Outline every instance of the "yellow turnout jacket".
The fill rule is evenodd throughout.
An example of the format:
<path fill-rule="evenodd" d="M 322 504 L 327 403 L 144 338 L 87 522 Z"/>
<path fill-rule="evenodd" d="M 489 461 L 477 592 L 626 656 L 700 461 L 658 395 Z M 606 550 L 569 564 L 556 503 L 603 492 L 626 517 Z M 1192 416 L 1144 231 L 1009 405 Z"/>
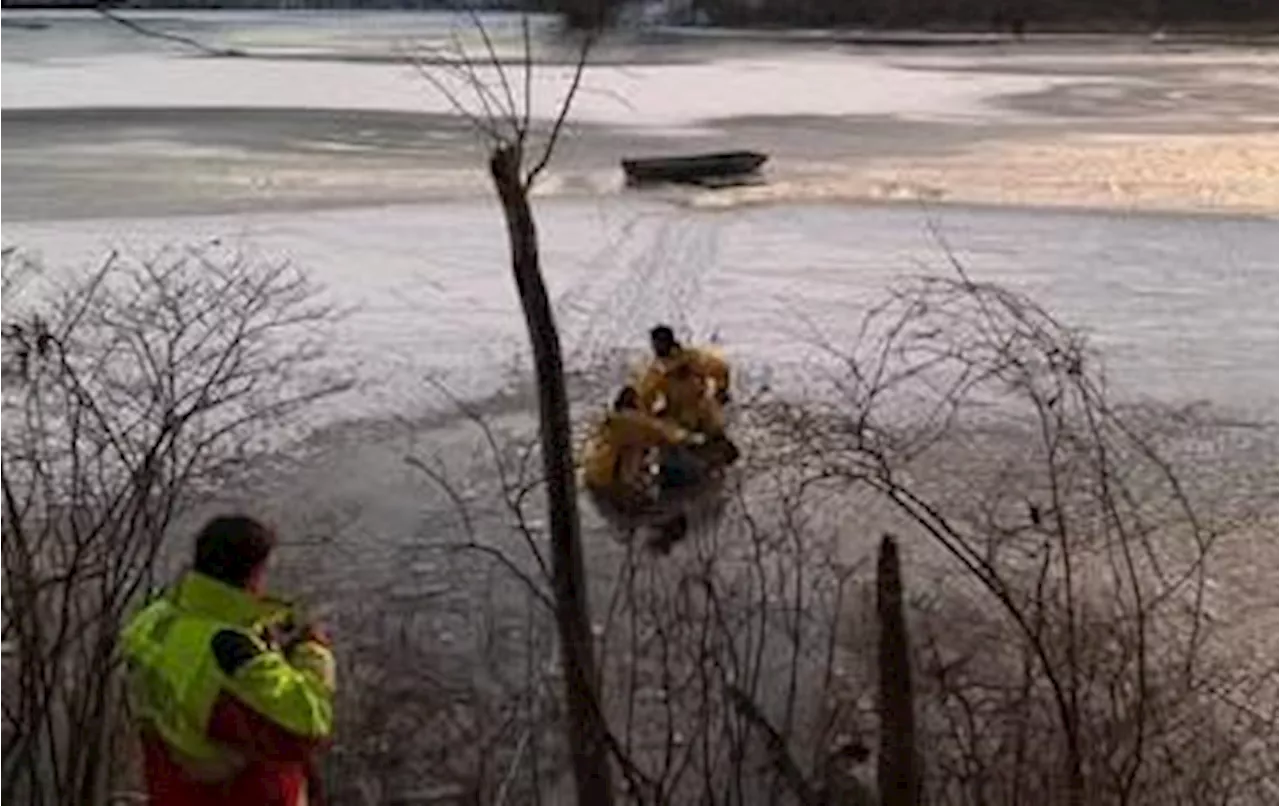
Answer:
<path fill-rule="evenodd" d="M 689 434 L 685 429 L 639 411 L 610 412 L 597 427 L 586 447 L 583 463 L 584 483 L 598 489 L 616 489 L 620 487 L 638 489 L 642 486 L 645 456 L 650 449 L 683 442 Z"/>
<path fill-rule="evenodd" d="M 717 393 L 728 389 L 730 381 L 729 365 L 718 352 L 709 348 L 680 347 L 668 358 L 654 358 L 643 370 L 634 384 L 646 411 L 661 415 L 687 429 L 714 434 L 723 430 L 723 420 L 719 405 L 715 399 Z"/>

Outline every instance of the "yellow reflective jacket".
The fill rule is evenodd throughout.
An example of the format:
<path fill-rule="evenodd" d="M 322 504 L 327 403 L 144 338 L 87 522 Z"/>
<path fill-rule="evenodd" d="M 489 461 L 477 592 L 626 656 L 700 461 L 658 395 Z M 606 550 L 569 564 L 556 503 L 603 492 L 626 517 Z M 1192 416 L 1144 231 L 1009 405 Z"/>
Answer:
<path fill-rule="evenodd" d="M 680 347 L 669 358 L 653 358 L 640 374 L 634 385 L 639 393 L 641 403 L 645 410 L 671 420 L 688 429 L 709 432 L 721 430 L 723 426 L 719 405 L 715 400 L 717 393 L 728 390 L 730 382 L 730 366 L 717 351 L 710 348 Z"/>
<path fill-rule="evenodd" d="M 638 488 L 642 483 L 645 456 L 649 449 L 682 443 L 689 435 L 684 429 L 639 411 L 610 412 L 597 427 L 586 447 L 583 463 L 584 482 L 589 486 L 601 489 L 623 486 Z"/>
<path fill-rule="evenodd" d="M 183 766 L 201 780 L 219 780 L 235 774 L 245 761 L 237 753 L 205 736 L 210 716 L 219 694 L 225 692 L 294 735 L 324 740 L 333 735 L 334 661 L 329 649 L 315 642 L 302 642 L 286 656 L 263 637 L 267 628 L 290 618 L 287 607 L 278 602 L 262 599 L 200 573 L 187 572 L 171 592 L 145 607 L 127 625 L 121 634 L 121 650 L 127 664 L 130 699 L 137 719 L 158 734 Z M 229 676 L 219 667 L 211 646 L 215 636 L 230 629 L 247 637 L 258 652 Z"/>

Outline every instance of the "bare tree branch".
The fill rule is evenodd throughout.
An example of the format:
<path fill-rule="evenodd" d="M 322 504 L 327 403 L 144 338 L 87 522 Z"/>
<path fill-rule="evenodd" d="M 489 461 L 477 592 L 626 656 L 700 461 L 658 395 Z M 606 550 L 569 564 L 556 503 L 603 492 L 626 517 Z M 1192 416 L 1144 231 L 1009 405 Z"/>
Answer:
<path fill-rule="evenodd" d="M 247 53 L 236 49 L 211 47 L 193 38 L 171 33 L 152 30 L 136 22 L 116 14 L 109 5 L 101 4 L 95 7 L 95 11 L 103 17 L 128 29 L 142 36 L 176 43 L 193 48 L 207 56 L 222 57 L 247 57 Z"/>

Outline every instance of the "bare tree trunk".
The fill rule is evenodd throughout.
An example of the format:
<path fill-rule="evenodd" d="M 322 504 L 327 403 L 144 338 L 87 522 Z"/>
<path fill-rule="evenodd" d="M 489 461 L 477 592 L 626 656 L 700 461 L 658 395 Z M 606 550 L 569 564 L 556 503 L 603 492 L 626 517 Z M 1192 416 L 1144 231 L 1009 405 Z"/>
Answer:
<path fill-rule="evenodd" d="M 546 479 L 552 553 L 552 571 L 556 619 L 564 668 L 568 739 L 573 758 L 578 803 L 582 806 L 607 806 L 613 801 L 605 739 L 595 688 L 595 673 L 570 430 L 569 406 L 565 386 L 562 355 L 554 319 L 540 268 L 536 232 L 521 172 L 522 153 L 519 144 L 497 146 L 490 157 L 490 171 L 502 205 L 510 241 L 512 269 L 531 342 L 537 382 L 541 448 Z"/>
<path fill-rule="evenodd" d="M 915 806 L 919 801 L 919 778 L 914 740 L 914 714 L 908 637 L 903 613 L 901 572 L 895 539 L 885 534 L 880 547 L 877 566 L 877 607 L 880 632 L 878 651 L 878 706 L 880 722 L 880 746 L 877 765 L 877 782 L 882 806 Z"/>

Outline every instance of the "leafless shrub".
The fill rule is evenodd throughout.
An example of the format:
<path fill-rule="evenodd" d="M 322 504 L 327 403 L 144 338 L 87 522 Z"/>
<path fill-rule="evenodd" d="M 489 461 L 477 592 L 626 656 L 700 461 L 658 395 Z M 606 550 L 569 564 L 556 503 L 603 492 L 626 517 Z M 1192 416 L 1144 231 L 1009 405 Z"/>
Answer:
<path fill-rule="evenodd" d="M 606 604 L 592 628 L 600 647 L 602 705 L 611 757 L 620 771 L 628 798 L 641 803 L 756 802 L 773 797 L 819 803 L 836 791 L 862 791 L 866 788 L 843 770 L 849 757 L 866 758 L 849 734 L 852 724 L 814 692 L 831 691 L 837 653 L 836 618 L 844 587 L 860 564 L 842 564 L 834 553 L 834 532 L 819 537 L 819 527 L 805 519 L 805 502 L 822 492 L 819 484 L 803 485 L 795 475 L 769 468 L 727 491 L 730 516 L 707 512 L 698 519 L 699 539 L 681 547 L 681 561 L 663 560 L 636 544 L 617 543 L 603 525 L 591 529 L 593 594 Z M 433 520 L 428 531 L 441 536 L 432 543 L 444 556 L 471 557 L 517 583 L 539 629 L 549 629 L 552 610 L 541 502 L 536 444 L 530 441 L 527 422 L 515 428 L 459 403 L 482 448 L 481 462 L 465 464 L 423 451 L 408 460 L 446 503 L 449 516 Z M 531 689 L 509 674 L 506 691 L 544 700 L 544 713 L 556 713 L 546 689 Z M 555 799 L 556 776 L 530 770 L 531 758 L 516 769 L 518 780 L 544 780 L 544 794 Z M 506 668 L 523 669 L 532 660 L 517 647 L 508 647 Z M 450 565 L 449 579 L 462 580 L 460 566 Z M 547 737 L 548 755 L 556 756 L 555 738 Z"/>
<path fill-rule="evenodd" d="M 1274 766 L 1274 742 L 1256 731 L 1239 731 L 1239 717 L 1210 693 L 1224 682 L 1222 662 L 1206 650 L 1205 589 L 1218 534 L 1199 518 L 1171 464 L 1108 398 L 1100 362 L 1081 338 L 1030 300 L 998 286 L 972 282 L 961 269 L 955 278 L 930 278 L 904 285 L 866 319 L 859 342 L 848 351 L 825 345 L 841 366 L 833 378 L 834 403 L 789 411 L 778 427 L 804 438 L 787 460 L 808 465 L 814 476 L 845 479 L 851 489 L 887 501 L 934 546 L 939 575 L 921 659 L 926 709 L 920 747 L 927 754 L 926 799 L 936 803 L 1020 803 L 1030 796 L 1052 803 L 1254 802 L 1263 765 Z M 1234 748 L 1188 766 L 1187 748 L 1193 737 Z M 1271 671 L 1257 668 L 1247 675 L 1252 681 L 1274 679 Z M 1257 726 L 1274 725 L 1274 705 Z"/>
<path fill-rule="evenodd" d="M 4 707 L 4 794 L 30 804 L 101 804 L 127 750 L 116 674 L 115 640 L 127 609 L 156 584 L 156 564 L 168 526 L 202 493 L 264 447 L 263 437 L 309 403 L 345 387 L 316 366 L 323 355 L 322 326 L 331 313 L 302 274 L 288 265 L 261 262 L 213 245 L 140 256 L 112 254 L 94 271 L 62 282 L 38 273 L 15 251 L 5 253 L 3 481 L 5 686 Z M 23 294 L 11 294 L 13 271 L 28 275 Z"/>

